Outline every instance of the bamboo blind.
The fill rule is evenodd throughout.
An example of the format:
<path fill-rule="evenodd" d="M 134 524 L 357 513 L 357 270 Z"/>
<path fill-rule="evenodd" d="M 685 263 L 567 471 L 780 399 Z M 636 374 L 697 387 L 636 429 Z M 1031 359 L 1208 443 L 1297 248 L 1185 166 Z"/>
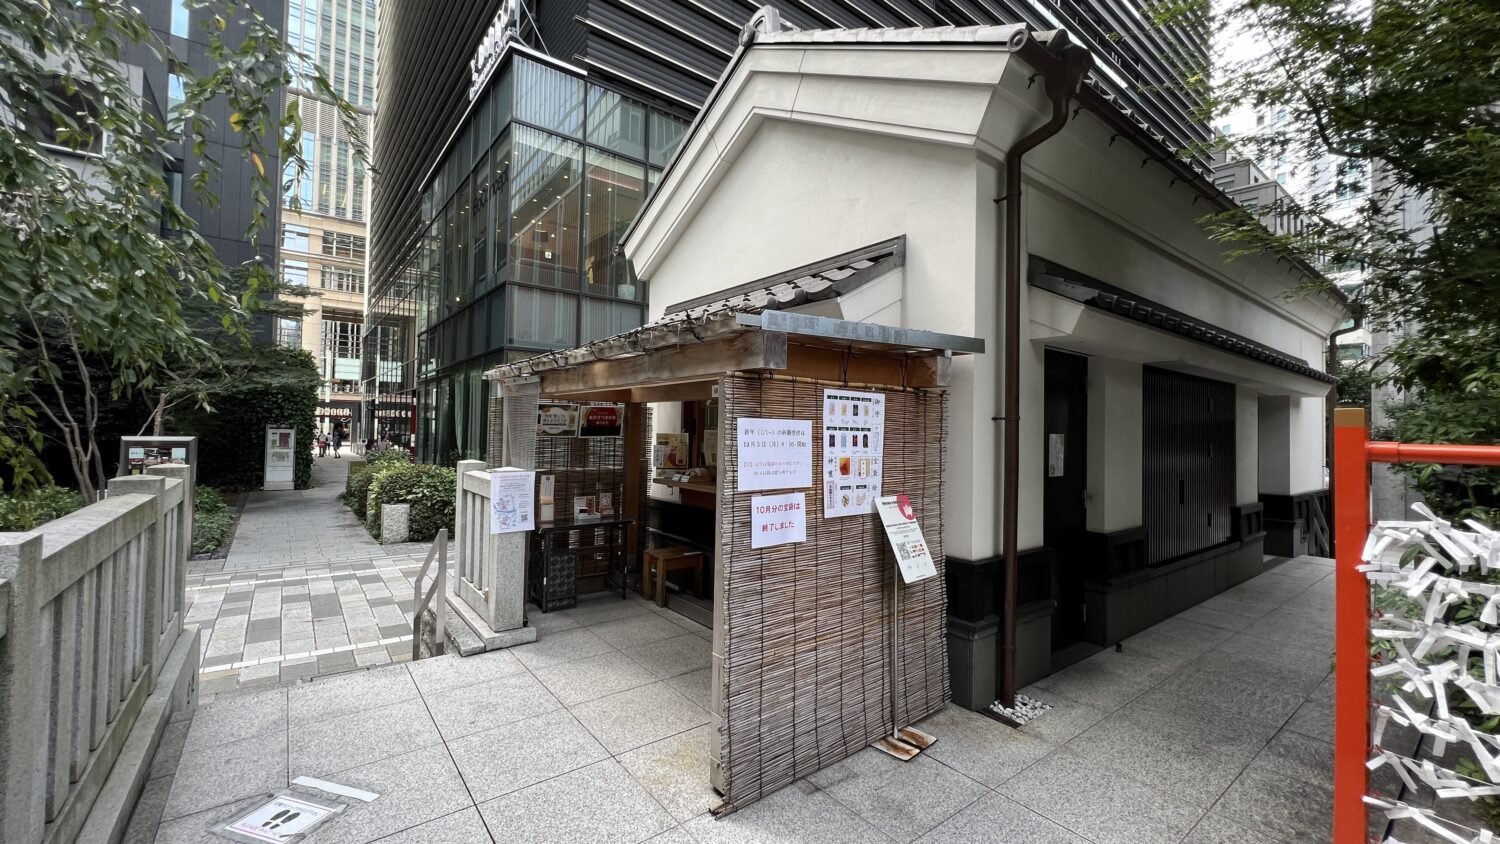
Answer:
<path fill-rule="evenodd" d="M 846 757 L 890 733 L 890 614 L 894 559 L 876 514 L 824 520 L 821 489 L 823 388 L 844 386 L 784 378 L 730 375 L 723 379 L 719 511 L 720 574 L 716 586 L 716 636 L 718 761 L 726 803 L 736 809 Z M 941 708 L 949 698 L 941 483 L 946 444 L 946 393 L 887 388 L 882 494 L 908 494 L 937 564 L 938 576 L 901 589 L 900 683 L 896 710 L 903 727 Z M 815 489 L 806 490 L 807 539 L 806 543 L 751 550 L 751 500 L 755 493 L 737 493 L 737 421 L 741 416 L 812 421 Z"/>

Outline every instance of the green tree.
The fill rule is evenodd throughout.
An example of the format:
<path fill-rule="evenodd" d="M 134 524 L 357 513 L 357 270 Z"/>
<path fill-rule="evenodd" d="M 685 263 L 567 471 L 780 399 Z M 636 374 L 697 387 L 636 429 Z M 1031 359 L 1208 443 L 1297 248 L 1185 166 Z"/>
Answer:
<path fill-rule="evenodd" d="M 1332 268 L 1354 271 L 1351 300 L 1370 328 L 1398 337 L 1374 362 L 1378 380 L 1397 388 L 1405 402 L 1393 418 L 1393 434 L 1407 441 L 1500 442 L 1500 291 L 1500 6 L 1491 0 L 1376 0 L 1368 4 L 1329 0 L 1214 0 L 1170 0 L 1155 15 L 1162 23 L 1208 22 L 1225 57 L 1188 82 L 1202 96 L 1205 119 L 1247 108 L 1278 115 L 1257 132 L 1232 142 L 1250 158 L 1324 168 L 1298 209 L 1266 208 L 1208 218 L 1213 233 L 1239 251 L 1285 250 L 1316 257 Z M 1275 235 L 1255 219 L 1284 211 L 1301 215 L 1303 229 Z M 1496 505 L 1494 477 L 1455 514 Z M 1438 477 L 1436 470 L 1413 468 L 1420 480 Z M 1246 48 L 1247 39 L 1258 39 L 1263 49 Z M 1308 286 L 1328 286 L 1330 279 L 1314 279 Z"/>
<path fill-rule="evenodd" d="M 45 473 L 35 455 L 47 437 L 63 445 L 69 456 L 74 483 L 90 502 L 99 496 L 108 474 L 97 434 L 105 404 L 131 395 L 153 407 L 194 391 L 174 375 L 186 361 L 206 373 L 217 367 L 216 337 L 244 340 L 247 315 L 268 299 L 275 286 L 274 269 L 258 261 L 239 268 L 226 266 L 173 197 L 164 172 L 172 142 L 191 152 L 196 165 L 190 187 L 204 196 L 221 164 L 209 154 L 209 139 L 222 130 L 242 135 L 251 177 L 251 223 L 246 238 L 255 242 L 283 188 L 282 179 L 302 177 L 308 164 L 300 156 L 300 119 L 293 105 L 282 111 L 279 92 L 295 80 L 338 106 L 346 128 L 359 140 L 353 109 L 337 96 L 319 69 L 280 38 L 280 21 L 269 21 L 244 0 L 186 0 L 202 22 L 212 73 L 195 76 L 186 63 L 178 63 L 133 7 L 121 0 L 22 1 L 0 4 L 0 164 L 0 433 L 0 455 L 18 487 L 37 483 Z M 150 53 L 170 63 L 183 82 L 183 99 L 165 116 L 131 83 L 130 60 Z M 229 127 L 213 126 L 206 107 L 216 101 L 227 105 Z M 187 317 L 192 306 L 212 313 L 212 334 Z M 266 164 L 285 161 L 283 172 Z"/>

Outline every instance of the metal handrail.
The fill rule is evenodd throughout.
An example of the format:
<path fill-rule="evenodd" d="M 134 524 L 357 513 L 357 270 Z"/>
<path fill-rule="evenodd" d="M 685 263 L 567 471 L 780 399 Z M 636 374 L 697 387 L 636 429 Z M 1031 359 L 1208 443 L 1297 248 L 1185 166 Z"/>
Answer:
<path fill-rule="evenodd" d="M 445 628 L 447 581 L 447 560 L 448 528 L 441 528 L 438 533 L 415 579 L 413 602 L 414 608 L 412 657 L 414 661 L 420 659 L 421 636 L 420 631 L 422 614 L 429 603 L 433 603 L 434 619 L 434 636 L 433 655 L 445 653 Z M 439 562 L 432 587 L 424 595 L 422 589 L 428 569 L 435 559 Z M 435 595 L 440 596 L 438 600 L 433 600 Z"/>
<path fill-rule="evenodd" d="M 1365 410 L 1358 408 L 1340 408 L 1335 410 L 1334 433 L 1333 509 L 1336 568 L 1335 667 L 1335 724 L 1333 841 L 1337 844 L 1363 844 L 1367 839 L 1368 815 L 1363 801 L 1368 785 L 1366 764 L 1370 751 L 1370 667 L 1369 628 L 1371 609 L 1367 578 L 1359 569 L 1370 524 L 1370 463 L 1429 463 L 1500 466 L 1500 446 L 1421 444 L 1369 441 Z"/>

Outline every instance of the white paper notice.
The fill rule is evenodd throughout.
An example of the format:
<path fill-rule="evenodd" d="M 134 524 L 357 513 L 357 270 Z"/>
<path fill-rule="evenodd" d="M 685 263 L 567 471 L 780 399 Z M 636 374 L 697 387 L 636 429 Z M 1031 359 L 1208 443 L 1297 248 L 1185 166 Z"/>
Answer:
<path fill-rule="evenodd" d="M 490 477 L 491 520 L 490 533 L 495 534 L 528 531 L 535 528 L 535 472 L 509 468 L 492 470 Z"/>
<path fill-rule="evenodd" d="M 829 518 L 872 513 L 881 490 L 885 396 L 880 393 L 824 390 L 823 435 L 824 517 Z"/>
<path fill-rule="evenodd" d="M 752 497 L 752 549 L 806 542 L 806 521 L 805 494 L 800 492 L 776 495 Z"/>
<path fill-rule="evenodd" d="M 277 844 L 301 837 L 335 811 L 327 807 L 288 796 L 278 796 L 224 828 L 230 831 L 257 840 Z"/>
<path fill-rule="evenodd" d="M 781 419 L 739 418 L 738 423 L 738 472 L 737 491 L 750 491 L 803 488 L 812 486 L 811 422 Z"/>
<path fill-rule="evenodd" d="M 878 498 L 877 508 L 904 580 L 908 585 L 937 575 L 935 565 L 908 498 L 903 495 Z"/>

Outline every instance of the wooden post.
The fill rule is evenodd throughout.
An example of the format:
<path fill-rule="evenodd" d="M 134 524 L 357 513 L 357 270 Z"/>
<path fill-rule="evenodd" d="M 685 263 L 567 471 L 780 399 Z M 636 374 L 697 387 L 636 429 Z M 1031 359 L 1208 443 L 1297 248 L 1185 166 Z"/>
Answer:
<path fill-rule="evenodd" d="M 646 492 L 645 488 L 644 467 L 641 463 L 646 433 L 644 423 L 644 404 L 631 402 L 626 404 L 623 430 L 622 457 L 623 484 L 621 513 L 633 519 L 626 532 L 626 571 L 632 563 L 641 559 L 645 526 L 639 523 L 639 517 Z"/>

